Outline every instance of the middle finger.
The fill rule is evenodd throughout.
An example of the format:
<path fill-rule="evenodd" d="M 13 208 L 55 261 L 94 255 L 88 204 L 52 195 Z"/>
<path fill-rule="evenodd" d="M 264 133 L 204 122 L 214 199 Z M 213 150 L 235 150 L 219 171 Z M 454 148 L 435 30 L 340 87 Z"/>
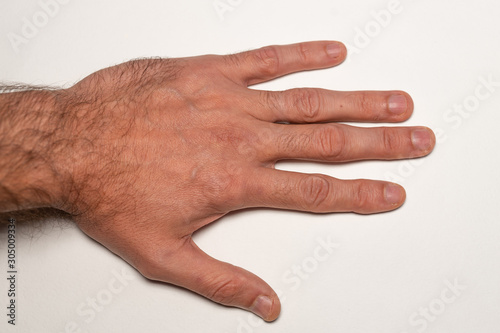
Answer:
<path fill-rule="evenodd" d="M 355 91 L 351 92 L 333 91 L 316 88 L 297 88 L 283 91 L 271 91 L 249 90 L 248 105 L 244 108 L 257 119 L 273 122 L 308 123 L 321 122 L 344 121 L 381 122 L 400 122 L 409 118 L 413 111 L 414 105 L 411 97 L 403 91 Z"/>

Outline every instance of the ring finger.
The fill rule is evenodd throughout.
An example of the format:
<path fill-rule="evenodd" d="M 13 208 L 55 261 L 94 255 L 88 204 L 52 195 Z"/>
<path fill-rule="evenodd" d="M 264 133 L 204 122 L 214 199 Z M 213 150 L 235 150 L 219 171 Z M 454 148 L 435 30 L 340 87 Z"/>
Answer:
<path fill-rule="evenodd" d="M 288 159 L 299 159 L 330 162 L 342 162 L 372 159 L 387 160 L 420 157 L 429 154 L 435 145 L 435 135 L 428 127 L 386 127 L 364 128 L 340 124 L 289 125 L 281 124 L 271 124 L 274 128 L 263 149 L 266 153 L 265 161 L 274 161 Z"/>

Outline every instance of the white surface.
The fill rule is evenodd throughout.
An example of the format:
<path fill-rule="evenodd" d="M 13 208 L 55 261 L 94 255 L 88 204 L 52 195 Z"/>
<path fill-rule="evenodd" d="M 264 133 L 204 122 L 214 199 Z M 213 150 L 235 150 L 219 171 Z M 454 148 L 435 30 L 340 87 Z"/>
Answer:
<path fill-rule="evenodd" d="M 491 0 L 400 0 L 400 12 L 391 16 L 391 23 L 377 31 L 371 12 L 385 9 L 392 0 L 268 1 L 220 0 L 233 6 L 221 19 L 210 0 L 184 1 L 75 0 L 60 6 L 59 11 L 15 53 L 7 34 L 22 35 L 23 16 L 30 20 L 42 10 L 37 1 L 3 1 L 0 5 L 0 80 L 40 84 L 68 85 L 100 68 L 141 56 L 175 56 L 234 52 L 266 45 L 321 39 L 340 40 L 350 45 L 350 60 L 337 68 L 292 75 L 261 86 L 270 89 L 310 86 L 341 90 L 404 89 L 413 96 L 416 106 L 414 115 L 405 125 L 426 125 L 442 133 L 435 151 L 429 157 L 413 162 L 369 162 L 336 166 L 312 164 L 280 164 L 280 168 L 323 173 L 342 178 L 394 179 L 406 186 L 408 198 L 403 208 L 391 213 L 368 216 L 345 214 L 320 215 L 264 210 L 256 210 L 230 215 L 195 236 L 198 244 L 211 255 L 253 271 L 283 293 L 281 318 L 273 324 L 265 324 L 242 310 L 222 307 L 184 290 L 146 280 L 125 263 L 72 227 L 46 226 L 36 231 L 18 226 L 19 293 L 17 327 L 7 326 L 5 313 L 7 283 L 4 277 L 0 283 L 1 332 L 279 332 L 412 333 L 416 332 L 493 333 L 500 332 L 500 239 L 498 153 L 500 113 L 500 85 L 472 111 L 460 115 L 446 111 L 456 104 L 470 103 L 483 77 L 500 83 L 499 2 Z M 340 244 L 329 257 L 313 267 L 318 240 L 330 238 Z M 101 311 L 90 314 L 87 297 L 114 295 Z M 291 266 L 305 264 L 310 271 L 307 279 L 291 278 Z M 116 294 L 110 294 L 110 282 L 116 290 L 120 285 L 113 275 L 123 270 L 131 277 Z M 0 233 L 0 269 L 6 271 L 6 235 Z M 369 43 L 360 43 L 356 29 L 373 28 Z M 453 295 L 447 284 L 456 282 L 467 287 Z M 428 320 L 418 313 L 431 306 Z"/>

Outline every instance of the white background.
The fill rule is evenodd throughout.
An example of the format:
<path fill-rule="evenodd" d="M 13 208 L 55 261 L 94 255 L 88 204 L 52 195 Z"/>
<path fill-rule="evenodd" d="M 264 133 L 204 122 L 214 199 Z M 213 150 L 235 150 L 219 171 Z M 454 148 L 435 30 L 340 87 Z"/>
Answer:
<path fill-rule="evenodd" d="M 68 86 L 98 69 L 137 57 L 158 56 L 172 57 L 212 53 L 225 54 L 268 45 L 323 39 L 341 40 L 350 46 L 349 61 L 336 68 L 291 75 L 258 87 L 275 90 L 306 86 L 340 90 L 397 89 L 407 90 L 415 100 L 415 113 L 405 125 L 427 125 L 439 133 L 435 151 L 428 157 L 416 161 L 368 162 L 332 166 L 309 163 L 280 164 L 279 168 L 309 172 L 319 172 L 342 178 L 369 178 L 393 180 L 405 186 L 408 197 L 405 206 L 394 212 L 370 216 L 347 214 L 316 215 L 284 211 L 254 210 L 229 215 L 194 236 L 199 246 L 214 257 L 244 267 L 264 278 L 272 287 L 282 292 L 282 314 L 275 323 L 266 324 L 244 311 L 220 306 L 179 288 L 147 281 L 127 264 L 69 224 L 54 223 L 35 228 L 18 226 L 18 291 L 17 326 L 7 325 L 7 280 L 0 278 L 0 332 L 277 332 L 412 333 L 416 332 L 493 333 L 500 332 L 500 219 L 498 215 L 499 186 L 500 52 L 499 2 L 491 0 L 396 0 L 393 14 L 380 16 L 395 1 L 383 0 L 235 1 L 221 0 L 232 10 L 217 12 L 213 0 L 182 1 L 76 0 L 60 5 L 48 16 L 38 1 L 2 1 L 0 7 L 0 81 Z M 339 246 L 321 262 L 314 256 L 320 243 L 330 238 Z M 0 271 L 6 272 L 6 233 L 2 230 L 0 244 Z M 98 311 L 91 310 L 87 299 L 98 297 L 105 303 Z M 40 28 L 23 37 L 23 25 L 37 21 Z M 308 277 L 293 276 L 291 267 L 301 267 Z M 9 41 L 14 35 L 26 39 L 17 46 Z M 115 274 L 125 274 L 125 281 L 116 280 Z M 483 80 L 497 81 L 496 85 L 484 85 Z"/>

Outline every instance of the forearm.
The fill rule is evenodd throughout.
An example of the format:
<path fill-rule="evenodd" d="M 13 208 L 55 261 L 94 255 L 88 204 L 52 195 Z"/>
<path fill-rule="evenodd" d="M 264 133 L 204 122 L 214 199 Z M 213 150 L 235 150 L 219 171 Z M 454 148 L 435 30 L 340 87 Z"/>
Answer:
<path fill-rule="evenodd" d="M 55 158 L 58 148 L 58 127 L 61 114 L 58 101 L 59 91 L 45 90 L 30 90 L 0 94 L 0 212 L 4 212 L 42 207 L 56 207 L 62 204 L 62 196 L 61 175 Z"/>

